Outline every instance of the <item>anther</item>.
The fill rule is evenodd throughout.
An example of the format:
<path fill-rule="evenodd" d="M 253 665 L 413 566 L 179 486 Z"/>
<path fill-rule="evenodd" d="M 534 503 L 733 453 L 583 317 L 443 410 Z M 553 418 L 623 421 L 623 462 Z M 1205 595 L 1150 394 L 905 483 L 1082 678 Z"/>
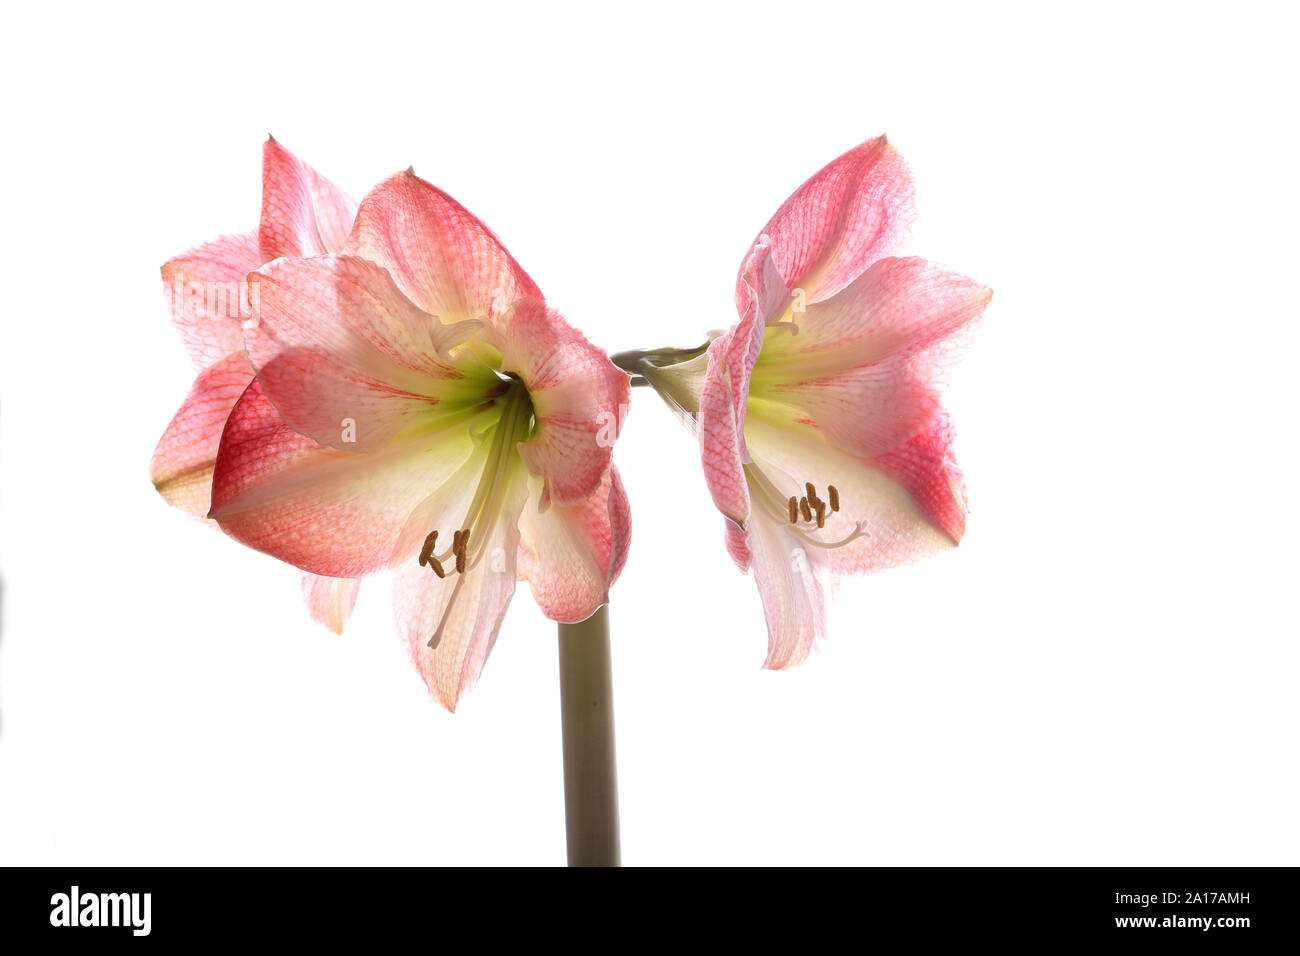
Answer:
<path fill-rule="evenodd" d="M 466 550 L 470 533 L 468 528 L 464 530 L 456 532 L 456 537 L 454 545 L 455 561 L 456 572 L 464 574 L 466 567 Z"/>
<path fill-rule="evenodd" d="M 792 496 L 788 501 L 789 520 L 791 524 L 797 524 L 799 515 L 798 499 Z"/>
<path fill-rule="evenodd" d="M 436 530 L 429 533 L 424 542 L 419 557 L 418 562 L 420 566 L 424 566 L 429 563 L 431 556 L 436 544 L 438 533 Z"/>
<path fill-rule="evenodd" d="M 818 500 L 816 507 L 816 515 L 817 527 L 820 529 L 824 528 L 826 511 L 826 502 Z"/>
<path fill-rule="evenodd" d="M 807 498 L 801 498 L 799 503 L 802 516 L 805 521 L 812 521 L 812 514 L 809 503 Z"/>
<path fill-rule="evenodd" d="M 440 579 L 445 578 L 446 573 L 440 561 L 435 557 L 431 556 L 427 559 L 429 564 Z"/>
<path fill-rule="evenodd" d="M 832 512 L 838 512 L 839 508 L 839 494 L 837 488 L 833 485 L 828 485 L 829 504 Z"/>
<path fill-rule="evenodd" d="M 806 496 L 811 506 L 815 509 L 819 500 L 815 487 L 811 482 L 807 482 L 805 485 Z"/>

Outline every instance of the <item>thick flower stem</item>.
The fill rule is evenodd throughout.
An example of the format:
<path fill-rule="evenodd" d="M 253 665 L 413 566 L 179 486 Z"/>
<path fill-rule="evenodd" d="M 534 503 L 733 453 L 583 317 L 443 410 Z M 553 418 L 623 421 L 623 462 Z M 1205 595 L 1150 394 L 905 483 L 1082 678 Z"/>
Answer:
<path fill-rule="evenodd" d="M 608 613 L 607 604 L 579 624 L 558 624 L 565 796 L 568 862 L 570 866 L 618 866 L 620 862 L 618 808 Z"/>

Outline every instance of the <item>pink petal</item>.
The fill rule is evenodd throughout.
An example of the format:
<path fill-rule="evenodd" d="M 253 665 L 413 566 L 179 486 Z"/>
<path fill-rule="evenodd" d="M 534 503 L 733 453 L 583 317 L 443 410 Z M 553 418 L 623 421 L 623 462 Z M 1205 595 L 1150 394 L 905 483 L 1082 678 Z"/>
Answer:
<path fill-rule="evenodd" d="M 941 412 L 941 373 L 950 363 L 943 350 L 934 349 L 919 355 L 892 359 L 818 379 L 774 385 L 764 390 L 764 396 L 785 403 L 781 406 L 766 404 L 759 413 L 772 422 L 785 422 L 789 427 L 814 428 L 833 444 L 866 459 L 887 452 L 925 428 Z"/>
<path fill-rule="evenodd" d="M 408 171 L 393 176 L 372 190 L 361 203 L 347 250 L 385 267 L 405 294 L 420 308 L 449 322 L 470 319 L 497 320 L 519 298 L 541 298 L 543 294 L 496 237 L 480 220 L 442 191 Z"/>
<path fill-rule="evenodd" d="M 894 355 L 915 353 L 960 332 L 976 319 L 992 299 L 992 290 L 968 278 L 942 269 L 919 257 L 881 259 L 841 292 L 791 316 L 798 327 L 797 334 L 772 335 L 764 347 L 762 362 L 767 366 L 779 361 L 793 370 L 796 359 L 817 368 L 839 370 L 869 364 Z"/>
<path fill-rule="evenodd" d="M 751 376 L 765 340 L 767 314 L 777 311 L 775 302 L 784 299 L 784 289 L 771 267 L 768 245 L 764 239 L 756 247 L 758 253 L 743 277 L 754 297 L 735 326 L 712 342 L 707 353 L 707 365 L 698 405 L 698 434 L 705 459 L 706 478 L 715 502 L 722 512 L 742 524 L 749 506 L 741 466 L 748 458 L 744 436 Z"/>
<path fill-rule="evenodd" d="M 732 521 L 728 520 L 724 522 L 725 528 L 725 544 L 728 552 L 739 569 L 743 572 L 748 572 L 753 560 L 753 556 L 748 544 L 746 531 Z"/>
<path fill-rule="evenodd" d="M 763 667 L 771 669 L 786 669 L 803 661 L 826 634 L 826 588 L 829 566 L 825 551 L 805 544 L 784 526 L 764 516 L 757 516 L 750 524 L 747 544 L 752 557 L 752 569 L 763 604 L 768 633 L 768 652 Z"/>
<path fill-rule="evenodd" d="M 827 165 L 796 190 L 760 232 L 744 261 L 747 265 L 763 236 L 770 238 L 774 263 L 788 289 L 803 288 L 810 303 L 831 296 L 845 287 L 877 259 L 890 253 L 907 227 L 911 214 L 912 184 L 904 161 L 883 136 L 860 145 Z M 743 315 L 751 296 L 742 276 L 737 283 L 737 307 Z"/>
<path fill-rule="evenodd" d="M 420 566 L 411 555 L 397 567 L 393 602 L 399 631 L 404 636 L 411 658 L 432 694 L 448 711 L 454 711 L 461 696 L 474 686 L 494 643 L 516 584 L 516 561 L 520 537 L 517 522 L 527 493 L 524 469 L 514 468 L 508 480 L 504 505 L 481 545 L 481 558 L 462 573 L 450 572 L 440 580 L 428 566 Z M 429 646 L 430 639 L 436 637 L 434 648 Z"/>
<path fill-rule="evenodd" d="M 483 395 L 495 384 L 495 376 L 476 362 L 478 382 L 465 382 L 465 374 L 445 357 L 446 350 L 462 341 L 472 326 L 450 327 L 416 308 L 404 297 L 381 267 L 351 256 L 327 256 L 322 258 L 278 260 L 249 277 L 257 310 L 244 335 L 250 360 L 258 372 L 264 393 L 291 427 L 320 443 L 346 451 L 369 452 L 381 447 L 407 428 L 428 422 L 441 413 L 440 402 L 451 397 Z"/>
<path fill-rule="evenodd" d="M 149 470 L 156 489 L 170 504 L 195 517 L 207 517 L 211 501 L 212 476 L 223 428 L 233 407 L 253 379 L 253 373 L 241 350 L 222 359 L 202 372 L 195 381 L 182 405 L 167 427 L 155 450 Z"/>
<path fill-rule="evenodd" d="M 546 485 L 543 500 L 566 504 L 579 503 L 597 490 L 608 468 L 612 449 L 630 403 L 629 377 L 611 363 L 605 353 L 591 345 L 583 335 L 539 299 L 520 300 L 503 323 L 505 333 L 501 337 L 502 371 L 517 374 L 528 389 L 536 420 L 536 430 L 518 449 L 532 473 L 544 477 Z"/>
<path fill-rule="evenodd" d="M 608 590 L 623 568 L 630 540 L 630 508 L 616 468 L 611 464 L 595 493 L 575 505 L 555 505 L 541 509 L 540 488 L 535 487 L 520 517 L 519 577 L 530 582 L 533 598 L 546 615 L 553 620 L 572 623 L 586 619 L 608 600 Z"/>
<path fill-rule="evenodd" d="M 860 458 L 829 444 L 812 429 L 793 430 L 773 425 L 757 415 L 750 418 L 749 448 L 756 464 L 773 483 L 782 497 L 804 495 L 804 484 L 810 481 L 825 499 L 830 485 L 836 486 L 841 510 L 827 514 L 825 528 L 817 535 L 827 543 L 845 539 L 860 521 L 866 534 L 829 553 L 834 573 L 868 573 L 907 564 L 951 548 L 956 544 L 949 528 L 942 523 L 950 511 L 939 505 L 937 483 L 929 477 L 933 456 L 922 441 L 895 460 Z M 937 496 L 931 501 L 924 500 L 929 494 Z"/>
<path fill-rule="evenodd" d="M 200 246 L 170 260 L 161 267 L 163 284 L 170 305 L 173 319 L 196 368 L 204 369 L 218 362 L 231 353 L 243 351 L 241 324 L 251 315 L 245 280 L 248 274 L 262 265 L 256 234 L 249 234 L 224 237 Z"/>
<path fill-rule="evenodd" d="M 707 484 L 716 507 L 733 522 L 744 526 L 750 511 L 750 503 L 743 468 L 744 444 L 740 427 L 736 417 L 736 407 L 727 358 L 728 336 L 714 340 L 709 349 L 708 367 L 699 400 L 698 435 L 701 457 Z"/>
<path fill-rule="evenodd" d="M 964 537 L 967 509 L 963 476 L 952 453 L 953 435 L 950 422 L 946 414 L 942 413 L 930 423 L 929 427 L 906 442 L 874 460 L 873 465 L 907 490 L 916 505 L 932 524 L 944 531 L 955 545 Z"/>
<path fill-rule="evenodd" d="M 211 514 L 228 534 L 247 545 L 310 572 L 333 577 L 356 577 L 402 558 L 403 531 L 413 511 L 467 459 L 473 447 L 467 429 L 413 429 L 374 454 L 360 455 L 323 446 L 300 434 L 282 420 L 255 380 L 233 409 L 223 434 L 214 475 Z"/>
<path fill-rule="evenodd" d="M 263 146 L 263 188 L 261 218 L 258 237 L 263 263 L 281 257 L 310 257 L 343 251 L 355 217 L 357 205 L 330 182 L 287 150 L 272 137 Z"/>
<path fill-rule="evenodd" d="M 794 417 L 811 419 L 830 441 L 863 458 L 883 454 L 924 429 L 938 415 L 944 374 L 961 352 L 962 334 L 986 307 L 992 291 L 964 277 L 940 270 L 921 259 L 884 259 L 837 296 L 810 307 L 799 325 L 799 334 L 770 334 L 754 373 L 754 387 L 764 396 L 794 408 Z"/>
<path fill-rule="evenodd" d="M 304 599 L 314 620 L 341 635 L 356 603 L 361 582 L 359 578 L 337 578 L 321 576 L 304 572 L 301 576 L 301 587 Z"/>

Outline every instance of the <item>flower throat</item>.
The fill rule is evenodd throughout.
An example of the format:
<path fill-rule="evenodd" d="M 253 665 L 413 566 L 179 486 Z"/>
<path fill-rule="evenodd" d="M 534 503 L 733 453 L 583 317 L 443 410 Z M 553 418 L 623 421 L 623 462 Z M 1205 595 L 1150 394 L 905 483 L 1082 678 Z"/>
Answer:
<path fill-rule="evenodd" d="M 428 566 L 440 580 L 451 574 L 459 575 L 449 603 L 454 602 L 464 580 L 463 575 L 477 567 L 484 558 L 491 529 L 498 519 L 509 491 L 510 471 L 516 463 L 517 445 L 528 438 L 534 425 L 534 411 L 528 392 L 522 381 L 512 376 L 503 380 L 504 390 L 488 401 L 487 405 L 501 405 L 498 420 L 492 425 L 478 484 L 459 528 L 453 532 L 451 546 L 440 553 L 436 551 L 439 533 L 436 529 L 429 532 L 418 556 L 419 566 Z M 429 646 L 436 647 L 441 636 L 441 629 L 429 640 Z"/>

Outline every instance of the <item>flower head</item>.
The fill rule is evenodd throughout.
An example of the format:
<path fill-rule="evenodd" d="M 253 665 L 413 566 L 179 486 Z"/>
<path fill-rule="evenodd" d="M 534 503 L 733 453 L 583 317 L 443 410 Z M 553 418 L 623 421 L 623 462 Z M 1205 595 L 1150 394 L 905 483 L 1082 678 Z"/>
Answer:
<path fill-rule="evenodd" d="M 626 555 L 630 527 L 626 498 L 610 457 L 611 435 L 628 401 L 628 378 L 544 301 L 538 288 L 484 224 L 439 189 L 406 171 L 377 186 L 361 203 L 343 254 L 277 259 L 249 276 L 252 316 L 243 331 L 247 354 L 257 376 L 234 404 L 222 436 L 213 479 L 211 515 L 233 538 L 317 575 L 353 578 L 385 568 L 396 568 L 395 608 L 413 659 L 436 698 L 450 710 L 476 680 L 494 641 L 518 577 L 527 579 L 543 612 L 560 621 L 581 621 L 604 603 Z"/>
<path fill-rule="evenodd" d="M 765 667 L 785 668 L 802 661 L 825 633 L 826 585 L 842 573 L 865 573 L 913 561 L 955 545 L 963 537 L 966 508 L 961 476 L 951 453 L 952 430 L 940 402 L 942 376 L 961 334 L 986 307 L 991 291 L 921 259 L 891 257 L 910 217 L 911 185 L 906 166 L 883 136 L 841 155 L 800 187 L 763 228 L 743 260 L 736 286 L 737 324 L 682 362 L 645 353 L 636 369 L 696 426 L 709 493 L 726 519 L 727 549 L 742 570 L 753 570 L 765 611 L 769 640 Z"/>

